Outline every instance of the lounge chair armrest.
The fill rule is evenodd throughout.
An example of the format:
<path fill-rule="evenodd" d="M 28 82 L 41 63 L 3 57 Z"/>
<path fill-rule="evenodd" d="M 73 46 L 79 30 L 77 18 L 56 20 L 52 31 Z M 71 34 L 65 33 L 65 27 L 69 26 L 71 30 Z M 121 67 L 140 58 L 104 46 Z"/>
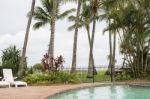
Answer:
<path fill-rule="evenodd" d="M 3 79 L 2 77 L 1 81 L 5 81 L 4 77 Z"/>
<path fill-rule="evenodd" d="M 18 78 L 19 77 L 13 77 L 14 80 Z"/>
<path fill-rule="evenodd" d="M 0 77 L 0 80 L 2 80 L 2 77 Z"/>

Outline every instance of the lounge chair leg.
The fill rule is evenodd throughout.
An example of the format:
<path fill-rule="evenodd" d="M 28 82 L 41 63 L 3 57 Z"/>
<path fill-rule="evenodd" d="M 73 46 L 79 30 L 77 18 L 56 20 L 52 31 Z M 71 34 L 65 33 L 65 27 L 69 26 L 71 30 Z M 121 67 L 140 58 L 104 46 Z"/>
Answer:
<path fill-rule="evenodd" d="M 18 86 L 16 83 L 15 87 L 17 88 Z"/>

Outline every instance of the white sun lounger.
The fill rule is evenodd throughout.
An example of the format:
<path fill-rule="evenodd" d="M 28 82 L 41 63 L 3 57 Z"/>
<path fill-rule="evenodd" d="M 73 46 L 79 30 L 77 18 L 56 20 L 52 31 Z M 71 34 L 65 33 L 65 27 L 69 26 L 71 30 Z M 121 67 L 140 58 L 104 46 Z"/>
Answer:
<path fill-rule="evenodd" d="M 10 83 L 5 81 L 0 81 L 0 87 L 4 86 L 8 86 L 10 89 Z"/>
<path fill-rule="evenodd" d="M 13 80 L 17 78 L 16 77 L 14 78 L 13 79 L 12 69 L 3 69 L 4 82 L 5 81 L 10 83 L 10 85 L 15 85 L 15 87 L 18 87 L 19 85 L 23 86 L 27 86 L 27 83 L 22 81 L 15 81 Z"/>
<path fill-rule="evenodd" d="M 10 89 L 10 83 L 6 81 L 2 81 L 4 80 L 0 81 L 0 87 L 4 86 L 8 86 Z M 1 76 L 0 78 L 1 80 Z"/>

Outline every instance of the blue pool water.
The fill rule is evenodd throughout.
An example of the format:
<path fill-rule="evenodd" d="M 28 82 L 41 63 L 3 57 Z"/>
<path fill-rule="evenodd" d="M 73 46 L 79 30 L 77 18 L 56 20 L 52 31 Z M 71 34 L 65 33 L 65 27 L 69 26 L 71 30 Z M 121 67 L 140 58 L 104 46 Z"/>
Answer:
<path fill-rule="evenodd" d="M 150 88 L 148 87 L 140 87 L 124 86 L 104 86 L 102 87 L 96 87 L 81 89 L 69 91 L 67 91 L 63 93 L 57 94 L 51 97 L 48 97 L 48 99 L 150 99 Z"/>

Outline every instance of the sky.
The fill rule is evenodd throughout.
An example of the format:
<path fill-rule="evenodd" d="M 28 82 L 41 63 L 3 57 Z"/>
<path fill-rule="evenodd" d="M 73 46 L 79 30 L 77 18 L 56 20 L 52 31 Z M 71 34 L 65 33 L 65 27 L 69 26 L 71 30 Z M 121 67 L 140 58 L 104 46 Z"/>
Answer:
<path fill-rule="evenodd" d="M 11 45 L 16 45 L 18 49 L 22 50 L 27 22 L 28 18 L 27 19 L 27 14 L 30 10 L 32 0 L 1 0 L 0 3 L 0 13 L 1 11 L 0 18 L 0 54 L 1 56 L 1 51 L 7 48 Z M 37 63 L 40 63 L 43 56 L 47 51 L 49 42 L 50 34 L 50 30 L 49 26 L 46 26 L 41 28 L 37 30 L 34 30 L 33 27 L 31 26 L 28 44 L 27 49 L 27 58 L 28 66 L 31 66 Z M 64 67 L 70 67 L 71 65 L 72 58 L 73 42 L 74 31 L 68 31 L 67 29 L 72 23 L 68 22 L 68 21 L 69 20 L 66 19 L 62 20 L 58 20 L 56 23 L 55 47 L 55 57 L 56 57 L 62 54 L 65 59 Z M 108 64 L 108 59 L 107 57 L 109 53 L 109 48 L 108 33 L 103 34 L 103 29 L 107 27 L 106 21 L 102 21 L 97 24 L 94 45 L 94 53 L 93 51 L 96 66 L 98 67 L 103 66 L 107 66 Z M 77 60 L 77 67 L 87 67 L 88 63 L 89 51 L 89 46 L 87 34 L 84 28 L 79 29 L 78 41 Z M 122 61 L 122 57 L 120 53 L 119 52 L 119 42 L 117 38 L 117 46 L 116 55 L 117 65 L 121 65 Z M 60 7 L 61 10 L 62 8 L 61 12 L 71 8 L 76 8 L 76 5 L 72 3 L 68 3 Z M 36 0 L 36 6 L 40 6 L 40 1 Z M 35 23 L 35 20 L 32 20 L 32 25 Z"/>

